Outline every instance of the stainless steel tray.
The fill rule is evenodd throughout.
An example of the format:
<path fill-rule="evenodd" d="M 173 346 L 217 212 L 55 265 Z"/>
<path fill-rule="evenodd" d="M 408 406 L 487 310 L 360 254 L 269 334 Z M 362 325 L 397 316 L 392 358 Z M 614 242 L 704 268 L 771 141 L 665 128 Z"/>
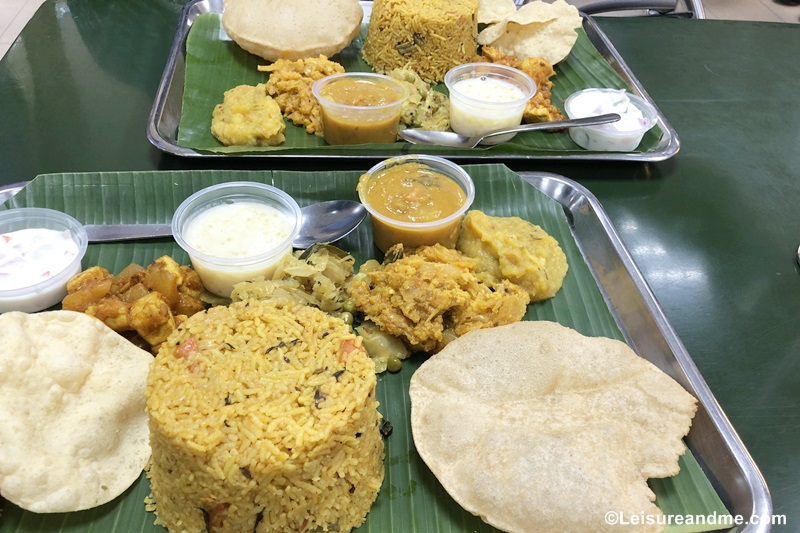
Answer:
<path fill-rule="evenodd" d="M 557 202 L 566 215 L 570 232 L 601 292 L 606 304 L 625 339 L 637 352 L 674 378 L 699 399 L 699 407 L 686 442 L 702 466 L 731 514 L 749 520 L 751 516 L 767 517 L 772 515 L 772 502 L 764 479 L 678 337 L 600 203 L 588 190 L 576 182 L 559 175 L 537 172 L 518 172 L 522 179 Z M 58 206 L 87 223 L 112 223 L 133 221 L 119 218 L 123 207 L 131 208 L 126 200 L 132 188 L 139 188 L 138 196 L 158 195 L 172 198 L 147 211 L 146 222 L 167 222 L 172 212 L 170 201 L 179 202 L 185 195 L 207 183 L 236 180 L 274 181 L 280 171 L 217 171 L 194 171 L 103 173 L 84 173 L 43 176 L 44 182 L 20 190 L 26 183 L 13 184 L 7 192 L 17 194 L 0 209 L 26 206 L 53 207 Z M 25 524 L 14 531 L 41 531 L 55 529 L 48 526 L 66 519 L 58 515 L 37 515 L 9 507 L 3 514 L 4 525 Z M 357 171 L 290 173 L 293 191 L 304 191 L 309 184 L 344 182 L 349 188 L 357 177 Z M 178 248 L 171 243 L 158 246 L 144 242 L 127 245 L 131 250 L 136 247 L 138 262 L 147 261 L 152 254 L 175 253 Z M 730 531 L 740 533 L 768 533 L 772 526 L 765 524 L 742 524 Z M 74 531 L 112 530 L 80 517 L 74 518 L 82 524 Z M 371 245 L 371 235 L 365 227 L 352 243 L 358 248 Z M 123 524 L 114 513 L 124 512 L 114 507 L 101 520 Z M 136 493 L 131 493 L 127 505 L 142 506 Z M 144 516 L 142 531 L 156 530 Z M 95 248 L 90 262 L 100 260 L 100 248 Z M 64 192 L 69 191 L 70 202 L 62 203 Z M 151 179 L 166 174 L 170 179 Z M 282 173 L 280 179 L 290 179 Z"/>
<path fill-rule="evenodd" d="M 180 122 L 184 85 L 186 39 L 194 21 L 199 15 L 207 13 L 223 13 L 225 0 L 195 0 L 184 7 L 176 33 L 148 120 L 147 137 L 154 146 L 164 152 L 179 156 L 205 158 L 227 157 L 312 158 L 358 159 L 395 156 L 401 154 L 407 145 L 403 143 L 396 143 L 398 148 L 381 153 L 337 155 L 329 153 L 285 153 L 279 150 L 266 152 L 251 152 L 239 154 L 226 154 L 203 152 L 178 145 L 177 140 Z M 680 143 L 677 133 L 602 31 L 591 17 L 583 16 L 583 26 L 589 39 L 602 56 L 631 88 L 632 92 L 642 97 L 657 109 L 657 124 L 663 133 L 657 146 L 647 152 L 571 152 L 567 154 L 551 153 L 496 153 L 479 149 L 454 151 L 450 153 L 437 151 L 437 154 L 454 159 L 487 158 L 491 159 L 606 160 L 661 161 L 672 157 L 679 151 Z M 369 21 L 372 5 L 370 1 L 361 1 L 365 22 Z"/>
<path fill-rule="evenodd" d="M 551 173 L 519 172 L 524 179 L 560 203 L 569 217 L 574 238 L 587 262 L 626 341 L 635 351 L 674 378 L 699 399 L 699 406 L 686 442 L 700 462 L 731 514 L 749 521 L 751 516 L 768 517 L 772 515 L 772 502 L 765 481 L 677 335 L 598 200 L 586 188 L 571 180 Z M 766 533 L 772 528 L 768 523 L 742 525 L 730 530 L 739 533 Z"/>

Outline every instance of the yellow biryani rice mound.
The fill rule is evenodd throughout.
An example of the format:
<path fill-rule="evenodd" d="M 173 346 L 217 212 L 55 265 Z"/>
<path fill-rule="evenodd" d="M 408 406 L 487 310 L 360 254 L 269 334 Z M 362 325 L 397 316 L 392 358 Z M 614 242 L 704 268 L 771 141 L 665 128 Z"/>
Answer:
<path fill-rule="evenodd" d="M 374 70 L 385 73 L 396 68 L 412 69 L 426 82 L 440 83 L 450 68 L 467 62 L 474 56 L 477 49 L 477 18 L 478 0 L 374 0 L 369 26 L 362 51 L 363 58 Z"/>
<path fill-rule="evenodd" d="M 153 461 L 149 473 L 157 522 L 173 532 L 349 531 L 363 522 L 379 491 L 384 473 L 374 364 L 361 345 L 361 341 L 343 321 L 312 307 L 291 304 L 283 307 L 270 302 L 251 300 L 213 308 L 191 317 L 174 332 L 160 349 L 148 378 L 147 399 Z"/>

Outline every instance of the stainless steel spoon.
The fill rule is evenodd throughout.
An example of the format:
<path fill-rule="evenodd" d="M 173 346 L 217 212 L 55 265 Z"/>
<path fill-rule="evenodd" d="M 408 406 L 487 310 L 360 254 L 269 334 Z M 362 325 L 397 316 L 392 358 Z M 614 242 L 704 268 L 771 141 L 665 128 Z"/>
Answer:
<path fill-rule="evenodd" d="M 367 212 L 364 206 L 359 202 L 347 200 L 334 200 L 314 204 L 301 208 L 302 218 L 300 232 L 293 242 L 293 247 L 299 249 L 305 249 L 316 243 L 329 243 L 339 240 L 355 230 L 365 217 Z"/>
<path fill-rule="evenodd" d="M 590 117 L 549 122 L 533 123 L 490 132 L 481 136 L 470 137 L 451 132 L 430 131 L 418 129 L 407 129 L 399 132 L 399 136 L 409 142 L 416 144 L 436 145 L 471 148 L 476 146 L 485 139 L 505 134 L 532 131 L 558 129 L 569 127 L 596 125 L 610 123 L 620 120 L 620 115 L 613 113 Z"/>
<path fill-rule="evenodd" d="M 342 238 L 357 228 L 366 215 L 366 209 L 359 202 L 347 200 L 333 200 L 314 204 L 301 208 L 302 218 L 300 231 L 293 243 L 293 248 L 304 249 L 317 242 L 333 242 Z M 119 224 L 117 225 L 84 225 L 91 243 L 123 241 L 128 240 L 139 240 L 168 237 L 172 237 L 171 224 Z"/>

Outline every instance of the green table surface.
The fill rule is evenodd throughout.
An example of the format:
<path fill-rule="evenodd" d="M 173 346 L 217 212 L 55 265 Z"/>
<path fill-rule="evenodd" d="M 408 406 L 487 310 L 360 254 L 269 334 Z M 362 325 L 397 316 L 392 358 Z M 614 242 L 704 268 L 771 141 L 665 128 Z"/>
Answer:
<path fill-rule="evenodd" d="M 600 200 L 691 356 L 764 476 L 772 494 L 774 513 L 786 515 L 786 526 L 773 526 L 773 531 L 800 531 L 800 269 L 794 258 L 800 241 L 800 64 L 800 26 L 787 24 L 631 17 L 598 18 L 602 28 L 681 137 L 681 151 L 669 161 L 655 163 L 518 160 L 507 163 L 515 170 L 540 170 L 558 173 L 583 183 Z M 42 173 L 93 171 L 220 168 L 365 169 L 374 162 L 365 160 L 187 159 L 163 154 L 150 145 L 145 134 L 148 117 L 184 2 L 165 0 L 46 0 L 0 63 L 0 185 L 29 180 Z"/>

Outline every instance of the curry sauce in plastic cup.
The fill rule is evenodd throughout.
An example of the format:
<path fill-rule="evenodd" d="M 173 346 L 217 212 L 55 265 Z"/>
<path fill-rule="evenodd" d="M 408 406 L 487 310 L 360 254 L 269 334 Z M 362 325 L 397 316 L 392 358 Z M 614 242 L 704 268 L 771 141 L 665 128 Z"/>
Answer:
<path fill-rule="evenodd" d="M 331 145 L 346 145 L 372 143 L 394 143 L 397 139 L 402 105 L 409 95 L 409 90 L 406 86 L 386 75 L 370 73 L 351 72 L 326 76 L 313 84 L 312 91 L 319 103 L 325 142 Z"/>
<path fill-rule="evenodd" d="M 468 173 L 461 167 L 441 157 L 425 155 L 409 155 L 384 160 L 373 167 L 359 179 L 357 189 L 360 200 L 370 214 L 373 232 L 373 239 L 377 247 L 384 252 L 393 245 L 400 243 L 409 247 L 438 244 L 451 248 L 455 247 L 463 215 L 472 204 L 475 196 L 474 184 Z"/>

